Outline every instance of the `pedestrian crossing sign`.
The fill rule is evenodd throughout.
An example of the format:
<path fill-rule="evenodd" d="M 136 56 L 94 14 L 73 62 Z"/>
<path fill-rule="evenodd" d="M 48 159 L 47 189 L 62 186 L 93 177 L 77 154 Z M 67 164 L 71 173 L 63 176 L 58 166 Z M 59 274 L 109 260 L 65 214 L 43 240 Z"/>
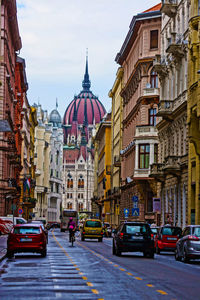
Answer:
<path fill-rule="evenodd" d="M 132 216 L 137 217 L 139 216 L 139 208 L 132 208 Z"/>

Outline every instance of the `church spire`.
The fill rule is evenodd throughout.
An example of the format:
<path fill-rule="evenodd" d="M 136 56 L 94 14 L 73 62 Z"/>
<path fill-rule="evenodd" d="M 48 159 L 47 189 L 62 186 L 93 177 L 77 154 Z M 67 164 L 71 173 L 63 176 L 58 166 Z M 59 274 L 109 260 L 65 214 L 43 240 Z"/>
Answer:
<path fill-rule="evenodd" d="M 91 83 L 89 79 L 88 66 L 88 51 L 87 49 L 86 56 L 86 65 L 84 79 L 82 82 L 83 91 L 89 91 L 91 86 Z"/>

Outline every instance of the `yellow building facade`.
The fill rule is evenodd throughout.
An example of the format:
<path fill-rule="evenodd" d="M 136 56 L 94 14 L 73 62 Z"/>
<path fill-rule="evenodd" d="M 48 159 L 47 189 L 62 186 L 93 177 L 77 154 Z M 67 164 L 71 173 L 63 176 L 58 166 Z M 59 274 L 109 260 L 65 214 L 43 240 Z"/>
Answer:
<path fill-rule="evenodd" d="M 100 216 L 103 221 L 110 223 L 111 219 L 110 202 L 109 196 L 111 189 L 111 115 L 109 112 L 102 120 L 97 131 L 95 136 L 94 143 L 96 143 L 96 151 L 98 156 L 98 160 L 96 168 L 97 168 L 97 183 L 98 185 L 96 193 L 97 193 L 97 201 L 100 208 Z"/>
<path fill-rule="evenodd" d="M 200 121 L 200 37 L 199 33 L 200 29 L 200 15 L 199 0 L 191 0 L 190 14 L 189 25 L 189 42 L 188 46 L 189 50 L 188 55 L 188 106 L 187 108 L 188 120 L 189 151 L 188 168 L 188 224 L 200 224 L 200 125 L 199 127 Z"/>
<path fill-rule="evenodd" d="M 120 67 L 117 72 L 115 81 L 112 88 L 109 93 L 109 96 L 112 100 L 111 126 L 111 186 L 110 205 L 110 217 L 112 226 L 118 226 L 119 224 L 120 201 L 121 197 L 120 183 L 121 173 L 121 167 L 120 152 L 122 149 L 122 121 L 123 115 L 122 117 L 123 107 L 123 100 L 120 94 L 123 88 L 123 80 L 122 82 L 123 74 L 123 68 Z"/>

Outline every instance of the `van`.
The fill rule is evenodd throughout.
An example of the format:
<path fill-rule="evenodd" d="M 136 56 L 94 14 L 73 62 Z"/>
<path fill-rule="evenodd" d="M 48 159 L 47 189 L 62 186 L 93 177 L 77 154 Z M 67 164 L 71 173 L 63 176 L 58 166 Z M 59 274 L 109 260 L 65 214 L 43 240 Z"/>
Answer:
<path fill-rule="evenodd" d="M 94 239 L 98 239 L 99 242 L 102 242 L 103 238 L 103 230 L 101 221 L 98 219 L 87 219 L 84 223 L 81 235 L 81 240 L 83 241 L 86 239 L 84 238 Z"/>
<path fill-rule="evenodd" d="M 0 216 L 0 219 L 4 220 L 8 220 L 13 222 L 13 225 L 22 224 L 27 223 L 27 222 L 24 218 L 20 217 L 14 217 L 14 221 L 13 219 L 13 216 Z"/>

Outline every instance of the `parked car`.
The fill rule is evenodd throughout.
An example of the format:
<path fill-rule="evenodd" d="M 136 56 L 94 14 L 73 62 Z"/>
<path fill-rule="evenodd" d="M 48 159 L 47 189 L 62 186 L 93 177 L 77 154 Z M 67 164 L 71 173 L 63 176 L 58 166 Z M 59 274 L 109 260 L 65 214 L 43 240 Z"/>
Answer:
<path fill-rule="evenodd" d="M 6 221 L 6 220 L 12 222 L 14 226 L 15 225 L 18 224 L 22 224 L 27 223 L 26 219 L 25 219 L 21 217 L 6 216 L 1 216 L 0 218 Z"/>
<path fill-rule="evenodd" d="M 11 259 L 14 255 L 14 253 L 25 252 L 33 252 L 40 253 L 44 257 L 46 256 L 47 250 L 46 248 L 47 244 L 46 236 L 40 224 L 35 224 L 29 223 L 31 224 L 25 224 L 15 225 L 12 230 L 8 237 L 7 244 L 7 256 Z"/>
<path fill-rule="evenodd" d="M 154 239 L 154 241 L 159 231 L 160 227 L 156 226 L 151 226 L 151 231 Z"/>
<path fill-rule="evenodd" d="M 87 219 L 84 223 L 81 235 L 81 240 L 83 241 L 86 239 L 84 238 L 94 239 L 98 239 L 99 242 L 102 242 L 103 238 L 103 230 L 101 221 L 98 219 Z"/>
<path fill-rule="evenodd" d="M 154 241 L 152 236 L 151 235 L 151 230 L 149 225 L 145 223 L 135 222 L 123 222 L 117 229 L 113 230 L 114 234 L 113 241 L 113 254 L 119 256 L 120 256 L 122 252 L 142 252 L 145 258 L 146 257 L 154 258 Z"/>
<path fill-rule="evenodd" d="M 165 226 L 161 226 L 158 233 L 155 238 L 155 249 L 157 254 L 160 254 L 161 251 L 175 251 L 176 247 L 176 243 L 177 241 L 180 237 L 182 233 L 182 229 L 179 227 L 167 225 Z"/>
<path fill-rule="evenodd" d="M 13 222 L 9 220 L 1 218 L 0 219 L 0 235 L 3 234 L 10 234 L 8 233 L 12 230 L 13 226 Z"/>
<path fill-rule="evenodd" d="M 41 220 L 29 220 L 28 223 L 31 224 L 40 224 L 40 225 L 42 228 L 46 236 L 47 242 L 48 244 L 48 231 L 44 224 L 45 223 Z"/>
<path fill-rule="evenodd" d="M 180 239 L 177 241 L 176 246 L 175 255 L 175 259 L 178 261 L 182 259 L 185 262 L 189 262 L 190 259 L 200 259 L 200 225 L 188 225 L 183 231 L 183 233 Z"/>

